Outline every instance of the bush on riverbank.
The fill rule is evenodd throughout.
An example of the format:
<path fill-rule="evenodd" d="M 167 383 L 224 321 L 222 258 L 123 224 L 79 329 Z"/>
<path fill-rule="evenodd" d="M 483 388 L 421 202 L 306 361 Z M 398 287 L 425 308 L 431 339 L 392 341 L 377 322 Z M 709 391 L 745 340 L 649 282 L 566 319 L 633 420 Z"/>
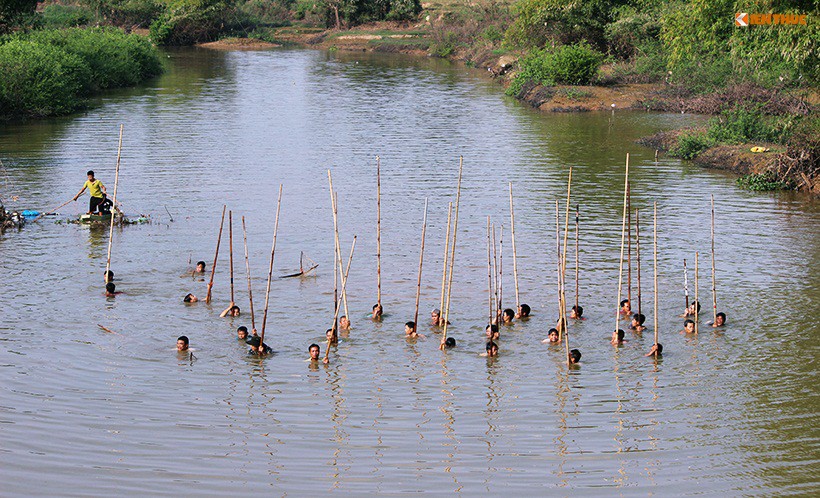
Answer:
<path fill-rule="evenodd" d="M 533 50 L 519 61 L 521 69 L 510 85 L 507 91 L 508 95 L 518 95 L 526 84 L 538 84 L 548 86 L 557 84 L 580 85 L 588 84 L 595 75 L 604 58 L 603 54 L 595 50 L 586 43 L 582 42 L 575 45 L 565 45 L 554 51 L 546 50 Z"/>
<path fill-rule="evenodd" d="M 0 44 L 0 117 L 27 116 L 39 117 L 66 114 L 83 107 L 85 98 L 97 90 L 133 85 L 161 73 L 163 69 L 157 51 L 146 38 L 135 35 L 127 35 L 120 30 L 112 28 L 74 29 L 63 30 L 42 30 L 10 37 Z"/>

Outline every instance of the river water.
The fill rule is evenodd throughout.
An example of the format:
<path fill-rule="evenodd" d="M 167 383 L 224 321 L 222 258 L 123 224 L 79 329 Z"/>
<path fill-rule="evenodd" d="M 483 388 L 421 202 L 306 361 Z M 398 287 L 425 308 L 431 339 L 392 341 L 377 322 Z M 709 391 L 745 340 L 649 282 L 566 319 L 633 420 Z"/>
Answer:
<path fill-rule="evenodd" d="M 108 229 L 57 223 L 53 217 L 0 236 L 0 478 L 3 495 L 312 495 L 331 490 L 349 495 L 419 493 L 478 495 L 811 495 L 820 492 L 817 351 L 820 280 L 820 209 L 815 201 L 793 194 L 761 194 L 740 190 L 730 174 L 704 170 L 633 144 L 641 136 L 702 121 L 699 117 L 631 112 L 541 115 L 502 95 L 504 91 L 475 70 L 424 58 L 286 50 L 228 53 L 192 49 L 168 52 L 168 73 L 143 87 L 108 94 L 82 115 L 0 127 L 3 196 L 8 208 L 46 208 L 58 205 L 78 192 L 89 167 L 112 189 L 119 123 L 125 125 L 118 196 L 127 212 L 150 214 L 152 224 L 114 228 L 112 266 L 120 296 L 102 296 Z M 584 353 L 580 365 L 568 370 L 561 348 L 541 344 L 557 316 L 554 199 L 565 197 L 567 166 L 573 166 L 573 205 L 580 204 L 580 300 L 588 320 L 570 323 L 570 344 Z M 651 328 L 616 349 L 608 343 L 617 297 L 624 158 L 630 152 L 632 206 L 641 210 L 642 309 Z M 507 182 L 514 183 L 520 296 L 534 311 L 530 321 L 502 328 L 499 358 L 482 358 L 487 304 L 486 215 L 503 228 L 503 305 L 514 306 Z M 236 341 L 236 326 L 250 324 L 240 218 L 246 218 L 257 322 L 261 321 L 278 184 L 284 189 L 273 277 L 296 270 L 301 250 L 320 265 L 313 278 L 272 280 L 266 338 L 277 354 L 263 360 L 246 356 L 247 346 Z M 333 243 L 327 168 L 338 191 L 340 237 L 344 255 L 358 236 L 347 288 L 353 330 L 331 351 L 329 367 L 306 364 L 308 345 L 321 339 L 332 321 Z M 448 201 L 454 200 L 459 155 L 465 160 L 449 332 L 459 345 L 445 354 L 438 350 L 439 335 L 427 323 L 431 308 L 438 307 Z M 236 300 L 244 312 L 239 318 L 218 318 L 230 300 L 227 226 L 223 235 L 211 305 L 181 303 L 188 291 L 204 297 L 207 282 L 185 275 L 199 258 L 212 264 L 223 203 L 233 211 Z M 652 344 L 651 203 L 658 205 L 660 337 L 666 352 L 659 361 L 642 356 Z M 699 336 L 682 336 L 683 258 L 689 263 L 689 292 L 694 298 L 694 253 L 699 252 L 699 297 L 704 304 Z M 413 317 L 423 199 L 430 201 L 420 315 L 422 340 L 405 341 L 402 324 Z M 376 298 L 376 155 L 381 155 L 383 323 L 365 318 Z M 705 324 L 711 318 L 710 197 L 715 196 L 718 309 L 728 314 L 728 325 L 717 332 Z M 575 301 L 574 249 L 569 247 L 568 304 Z M 195 359 L 175 353 L 176 337 L 189 336 Z M 60 211 L 60 220 L 84 211 L 85 197 Z M 633 303 L 637 301 L 637 269 L 633 269 Z"/>

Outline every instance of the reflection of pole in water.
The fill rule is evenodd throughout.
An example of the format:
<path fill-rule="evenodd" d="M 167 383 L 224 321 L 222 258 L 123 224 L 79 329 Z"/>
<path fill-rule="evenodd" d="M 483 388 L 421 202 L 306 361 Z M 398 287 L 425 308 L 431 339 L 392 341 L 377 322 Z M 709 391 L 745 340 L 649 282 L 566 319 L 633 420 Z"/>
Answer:
<path fill-rule="evenodd" d="M 658 374 L 659 370 L 659 364 L 662 360 L 656 356 L 653 359 L 653 365 L 652 372 L 655 374 L 652 376 L 651 401 L 648 409 L 653 414 L 658 413 L 657 403 L 659 396 L 658 386 L 659 378 Z M 658 439 L 654 434 L 660 423 L 654 418 L 650 418 L 647 425 L 648 429 L 649 450 L 654 453 L 658 450 Z M 655 469 L 660 467 L 660 459 L 656 459 L 647 461 L 646 469 L 648 479 L 651 485 L 655 486 L 656 484 L 654 479 Z"/>
<path fill-rule="evenodd" d="M 487 378 L 488 382 L 487 401 L 485 415 L 488 427 L 485 433 L 485 442 L 487 445 L 487 471 L 484 482 L 486 486 L 487 491 L 490 491 L 490 482 L 494 474 L 498 470 L 491 464 L 495 458 L 493 451 L 493 445 L 498 427 L 493 423 L 495 418 L 499 417 L 500 411 L 499 407 L 500 395 L 496 391 L 496 362 L 493 358 L 488 358 L 487 365 Z"/>
<path fill-rule="evenodd" d="M 349 437 L 346 431 L 344 425 L 348 415 L 345 405 L 344 391 L 342 384 L 345 378 L 338 365 L 338 363 L 334 363 L 328 370 L 329 379 L 333 401 L 333 411 L 331 418 L 333 425 L 333 440 L 338 445 L 334 451 L 332 460 L 330 464 L 332 470 L 330 476 L 333 483 L 332 489 L 337 489 L 341 485 L 342 471 L 348 471 L 351 465 L 340 466 L 339 461 L 340 457 L 344 452 L 350 460 L 349 450 L 346 448 Z"/>
<path fill-rule="evenodd" d="M 626 451 L 624 445 L 624 405 L 623 401 L 624 395 L 621 386 L 621 378 L 619 358 L 619 353 L 616 348 L 614 355 L 615 367 L 614 367 L 616 394 L 616 400 L 617 402 L 615 414 L 617 418 L 617 429 L 614 438 L 617 444 L 617 454 L 622 454 Z M 624 486 L 628 478 L 625 466 L 626 461 L 623 457 L 619 459 L 620 465 L 617 475 L 613 479 L 619 489 Z"/>
<path fill-rule="evenodd" d="M 460 441 L 458 439 L 454 428 L 455 420 L 452 400 L 454 396 L 448 385 L 449 371 L 447 367 L 447 361 L 448 355 L 442 355 L 440 363 L 441 365 L 441 383 L 442 405 L 440 409 L 444 417 L 444 435 L 450 442 L 443 445 L 449 447 L 448 458 L 444 471 L 451 476 L 456 487 L 453 491 L 457 493 L 461 491 L 463 486 L 459 483 L 457 475 L 452 470 L 454 456 L 458 449 Z"/>
<path fill-rule="evenodd" d="M 568 399 L 569 391 L 568 381 L 569 371 L 565 368 L 558 368 L 556 376 L 555 388 L 557 404 L 557 413 L 559 421 L 558 427 L 560 431 L 554 440 L 557 447 L 556 453 L 560 458 L 555 474 L 559 479 L 559 487 L 566 487 L 568 482 L 563 468 L 567 461 L 568 449 L 565 439 L 568 429 L 566 406 Z"/>

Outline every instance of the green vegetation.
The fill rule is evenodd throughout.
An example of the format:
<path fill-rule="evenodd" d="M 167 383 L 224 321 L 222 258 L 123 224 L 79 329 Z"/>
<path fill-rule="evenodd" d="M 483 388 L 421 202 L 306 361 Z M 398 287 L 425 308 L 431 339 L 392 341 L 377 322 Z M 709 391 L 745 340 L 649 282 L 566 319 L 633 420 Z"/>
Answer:
<path fill-rule="evenodd" d="M 766 172 L 759 174 L 750 174 L 742 176 L 736 180 L 738 185 L 749 190 L 756 191 L 763 191 L 786 190 L 795 188 L 793 183 L 788 181 L 778 180 L 772 172 Z"/>
<path fill-rule="evenodd" d="M 557 84 L 581 85 L 588 84 L 595 75 L 604 57 L 601 53 L 596 51 L 584 42 L 573 45 L 564 45 L 553 51 L 546 49 L 541 50 L 537 49 L 532 50 L 519 61 L 521 69 L 506 91 L 510 95 L 519 95 L 526 84 L 533 83 L 549 86 Z"/>
<path fill-rule="evenodd" d="M 1 117 L 24 116 L 36 117 L 65 114 L 81 108 L 84 104 L 84 98 L 99 90 L 132 85 L 163 72 L 157 51 L 144 36 L 128 35 L 116 28 L 100 28 L 86 29 L 72 28 L 63 30 L 40 30 L 5 37 L 0 46 L 0 109 L 4 110 Z"/>

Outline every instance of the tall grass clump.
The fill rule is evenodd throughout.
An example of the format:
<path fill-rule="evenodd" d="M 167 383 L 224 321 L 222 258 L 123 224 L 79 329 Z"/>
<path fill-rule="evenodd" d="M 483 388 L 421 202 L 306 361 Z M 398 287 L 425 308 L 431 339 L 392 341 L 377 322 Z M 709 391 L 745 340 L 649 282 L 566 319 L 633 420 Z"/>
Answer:
<path fill-rule="evenodd" d="M 565 45 L 553 51 L 545 49 L 535 49 L 531 51 L 520 60 L 521 70 L 511 83 L 507 91 L 508 95 L 518 95 L 526 84 L 552 85 L 557 84 L 580 85 L 588 84 L 596 74 L 599 67 L 604 60 L 604 56 L 584 42 L 573 45 Z"/>

